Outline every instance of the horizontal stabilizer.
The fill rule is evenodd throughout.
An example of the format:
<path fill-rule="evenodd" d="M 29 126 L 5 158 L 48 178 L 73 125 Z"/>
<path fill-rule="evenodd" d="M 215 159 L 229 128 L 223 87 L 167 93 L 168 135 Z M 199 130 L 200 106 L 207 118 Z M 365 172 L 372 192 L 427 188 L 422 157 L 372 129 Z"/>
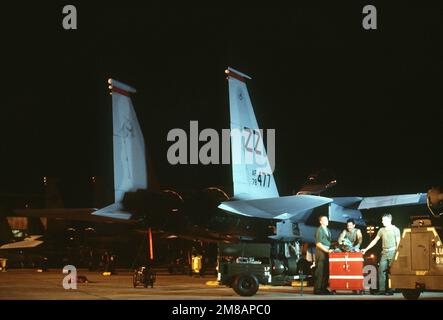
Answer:
<path fill-rule="evenodd" d="M 288 196 L 272 198 L 248 200 L 229 201 L 223 202 L 219 205 L 219 208 L 236 214 L 253 217 L 271 219 L 278 219 L 287 220 L 299 214 L 306 212 L 306 210 L 312 209 L 329 203 L 333 201 L 332 199 L 318 196 L 304 195 L 295 195 L 291 196 Z"/>
<path fill-rule="evenodd" d="M 113 204 L 104 208 L 97 210 L 97 208 L 62 208 L 40 209 L 22 209 L 14 210 L 14 214 L 18 216 L 31 217 L 42 217 L 56 219 L 60 219 L 76 221 L 86 221 L 107 222 L 111 222 L 115 220 L 127 220 L 132 216 L 128 212 L 122 211 L 122 204 Z"/>
<path fill-rule="evenodd" d="M 36 236 L 31 236 L 21 241 L 14 242 L 6 244 L 0 246 L 0 250 L 16 249 L 20 249 L 33 248 L 38 246 L 44 242 L 40 240 L 37 240 L 43 236 L 39 235 L 34 235 Z"/>
<path fill-rule="evenodd" d="M 92 215 L 109 218 L 121 220 L 128 220 L 130 219 L 132 215 L 128 212 L 123 210 L 123 205 L 119 202 L 120 203 L 115 203 L 103 208 L 96 211 L 92 213 Z"/>
<path fill-rule="evenodd" d="M 75 220 L 87 220 L 91 213 L 97 210 L 96 208 L 46 208 L 44 209 L 20 209 L 14 210 L 14 214 L 18 216 L 31 217 L 40 217 L 60 219 Z"/>
<path fill-rule="evenodd" d="M 358 207 L 359 210 L 366 209 L 378 208 L 395 206 L 410 205 L 426 204 L 426 194 L 422 193 L 415 194 L 398 195 L 386 196 L 364 197 L 359 206 Z"/>

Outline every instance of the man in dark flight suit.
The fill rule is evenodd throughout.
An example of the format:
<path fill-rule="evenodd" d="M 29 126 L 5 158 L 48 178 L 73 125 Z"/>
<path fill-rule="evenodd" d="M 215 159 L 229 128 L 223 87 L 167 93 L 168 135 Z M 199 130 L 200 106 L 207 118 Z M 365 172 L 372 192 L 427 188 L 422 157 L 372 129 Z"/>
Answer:
<path fill-rule="evenodd" d="M 316 264 L 314 283 L 314 294 L 320 294 L 322 295 L 329 294 L 331 293 L 327 290 L 329 277 L 329 253 L 334 251 L 330 249 L 331 241 L 331 233 L 327 227 L 328 225 L 328 217 L 324 216 L 320 216 L 319 220 L 320 226 L 316 232 L 316 254 L 315 258 Z"/>

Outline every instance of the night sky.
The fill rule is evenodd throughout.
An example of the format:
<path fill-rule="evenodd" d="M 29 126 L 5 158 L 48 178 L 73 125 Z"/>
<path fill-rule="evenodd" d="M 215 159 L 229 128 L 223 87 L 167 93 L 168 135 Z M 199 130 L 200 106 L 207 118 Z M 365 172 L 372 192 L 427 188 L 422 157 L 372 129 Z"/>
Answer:
<path fill-rule="evenodd" d="M 200 129 L 213 128 L 219 131 L 229 127 L 228 91 L 224 68 L 231 66 L 251 76 L 248 87 L 260 128 L 276 128 L 276 182 L 282 195 L 289 194 L 303 183 L 307 175 L 319 168 L 326 168 L 335 174 L 339 184 L 329 195 L 379 195 L 424 192 L 432 185 L 443 185 L 442 135 L 443 119 L 443 4 L 436 8 L 436 2 L 416 4 L 399 1 L 348 1 L 294 1 L 289 8 L 257 3 L 253 6 L 225 2 L 218 6 L 169 5 L 160 7 L 148 2 L 111 2 L 91 1 L 11 3 L 1 6 L 2 75 L 1 168 L 0 193 L 42 193 L 42 176 L 59 177 L 72 206 L 89 206 L 86 186 L 91 175 L 103 177 L 112 187 L 112 135 L 111 102 L 106 81 L 110 76 L 138 89 L 134 102 L 157 178 L 162 186 L 180 189 L 198 189 L 209 186 L 220 186 L 232 194 L 230 165 L 168 165 L 166 154 L 171 143 L 166 141 L 168 130 L 182 128 L 189 132 L 189 121 L 198 119 Z M 362 28 L 362 7 L 372 3 L 378 8 L 378 30 L 367 31 Z M 78 11 L 78 31 L 62 29 L 62 9 L 65 4 L 75 4 Z"/>

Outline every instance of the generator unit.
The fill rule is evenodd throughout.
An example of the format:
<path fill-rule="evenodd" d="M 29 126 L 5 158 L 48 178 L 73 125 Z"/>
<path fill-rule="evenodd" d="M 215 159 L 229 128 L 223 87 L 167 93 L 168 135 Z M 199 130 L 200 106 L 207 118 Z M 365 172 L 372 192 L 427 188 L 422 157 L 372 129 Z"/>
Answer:
<path fill-rule="evenodd" d="M 295 280 L 299 280 L 301 275 L 303 278 L 307 273 L 305 266 L 304 260 L 300 255 L 300 250 L 298 243 L 282 242 L 275 242 L 271 243 L 238 243 L 232 244 L 220 243 L 218 246 L 218 260 L 217 267 L 219 284 L 228 286 L 233 288 L 236 293 L 242 296 L 252 296 L 257 292 L 260 284 L 267 285 L 289 285 Z"/>
<path fill-rule="evenodd" d="M 406 299 L 418 299 L 422 291 L 443 291 L 443 245 L 439 233 L 439 228 L 432 225 L 431 219 L 427 217 L 413 217 L 413 221 L 410 228 L 404 228 L 395 258 L 390 266 L 389 275 L 390 273 L 389 286 L 392 288 L 400 289 Z"/>

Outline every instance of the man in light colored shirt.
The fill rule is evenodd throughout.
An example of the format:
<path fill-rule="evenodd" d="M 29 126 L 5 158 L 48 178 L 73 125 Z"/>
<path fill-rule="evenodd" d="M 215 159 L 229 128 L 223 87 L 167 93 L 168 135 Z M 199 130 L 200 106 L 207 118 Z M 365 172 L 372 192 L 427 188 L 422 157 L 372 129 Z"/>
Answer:
<path fill-rule="evenodd" d="M 380 228 L 377 235 L 374 239 L 366 248 L 360 251 L 364 254 L 375 245 L 382 238 L 382 247 L 381 258 L 379 264 L 379 293 L 385 295 L 391 295 L 394 293 L 386 288 L 387 276 L 386 272 L 389 266 L 393 260 L 395 256 L 396 251 L 400 241 L 400 230 L 396 226 L 392 224 L 392 214 L 384 214 L 382 218 L 382 223 L 384 227 Z"/>

